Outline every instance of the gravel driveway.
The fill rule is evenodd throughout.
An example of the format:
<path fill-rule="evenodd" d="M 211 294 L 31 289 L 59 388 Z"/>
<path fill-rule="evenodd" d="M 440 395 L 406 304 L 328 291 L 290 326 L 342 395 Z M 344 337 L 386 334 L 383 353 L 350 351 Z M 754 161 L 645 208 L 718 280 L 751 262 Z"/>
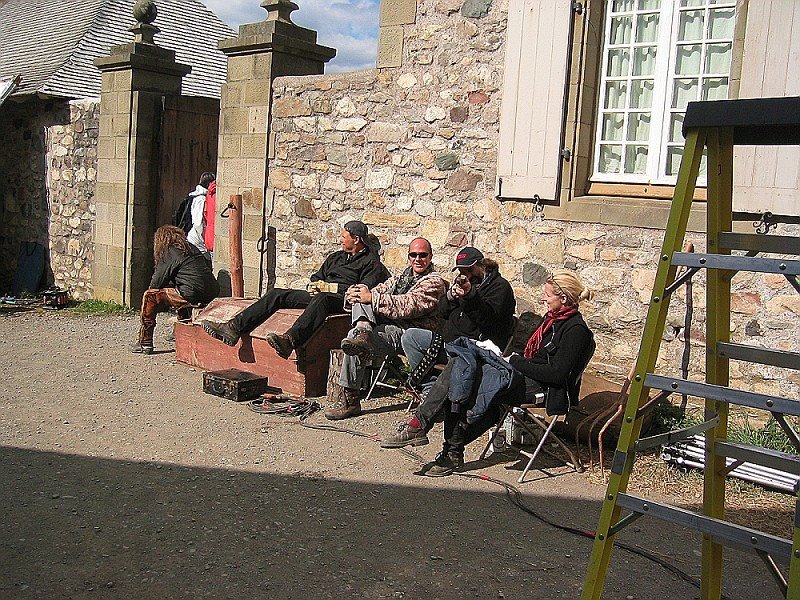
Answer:
<path fill-rule="evenodd" d="M 244 406 L 202 393 L 202 373 L 177 363 L 160 326 L 156 334 L 157 353 L 148 357 L 127 352 L 138 325 L 136 316 L 92 316 L 5 307 L 0 312 L 0 465 L 0 597 L 39 598 L 444 598 L 578 598 L 592 541 L 550 526 L 515 507 L 498 484 L 465 476 L 433 479 L 413 474 L 418 465 L 398 451 L 381 450 L 375 440 L 303 427 L 297 419 L 254 414 Z M 531 481 L 520 486 L 525 504 L 549 521 L 585 530 L 595 528 L 604 489 L 555 462 L 544 461 L 549 475 L 536 470 Z M 700 592 L 651 561 L 616 549 L 603 597 L 619 599 L 696 598 Z M 657 554 L 697 578 L 700 570 L 700 536 L 663 523 L 642 519 L 619 537 Z M 763 600 L 782 597 L 757 557 L 726 551 L 726 593 L 731 597 Z M 342 425 L 381 436 L 404 418 L 403 401 L 388 396 L 369 405 L 364 415 Z M 522 464 L 508 456 L 501 463 L 470 465 L 479 473 L 514 483 Z M 433 458 L 442 439 L 437 425 L 430 445 L 415 449 L 425 461 Z M 467 459 L 474 460 L 481 448 L 470 448 Z M 320 413 L 309 422 L 325 423 Z"/>

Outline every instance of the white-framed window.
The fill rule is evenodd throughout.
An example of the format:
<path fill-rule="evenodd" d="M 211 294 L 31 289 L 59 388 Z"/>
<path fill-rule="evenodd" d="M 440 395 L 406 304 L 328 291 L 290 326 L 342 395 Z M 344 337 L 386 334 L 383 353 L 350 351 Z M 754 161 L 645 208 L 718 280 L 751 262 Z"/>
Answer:
<path fill-rule="evenodd" d="M 681 131 L 685 109 L 689 101 L 727 99 L 735 17 L 735 0 L 608 0 L 605 17 L 597 127 L 592 181 L 674 184 L 680 163 L 684 140 Z M 698 183 L 704 184 L 705 158 Z"/>

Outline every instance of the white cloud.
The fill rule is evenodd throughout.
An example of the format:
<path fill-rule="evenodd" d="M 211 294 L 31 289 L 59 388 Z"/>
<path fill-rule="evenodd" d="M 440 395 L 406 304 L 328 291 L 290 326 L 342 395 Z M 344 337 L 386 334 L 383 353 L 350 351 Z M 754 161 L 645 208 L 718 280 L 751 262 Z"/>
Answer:
<path fill-rule="evenodd" d="M 379 0 L 295 0 L 300 8 L 292 13 L 291 18 L 296 24 L 318 31 L 318 43 L 336 48 L 337 56 L 327 64 L 326 71 L 337 72 L 374 68 L 377 46 L 377 37 L 379 10 Z M 263 21 L 267 14 L 257 0 L 202 0 L 206 5 L 231 27 L 237 28 L 239 24 Z"/>

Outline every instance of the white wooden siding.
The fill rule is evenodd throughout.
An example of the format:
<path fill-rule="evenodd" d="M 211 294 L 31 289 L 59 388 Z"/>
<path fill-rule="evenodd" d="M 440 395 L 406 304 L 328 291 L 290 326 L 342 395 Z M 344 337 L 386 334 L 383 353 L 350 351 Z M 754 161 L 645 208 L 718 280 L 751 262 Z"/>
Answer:
<path fill-rule="evenodd" d="M 742 60 L 742 73 L 739 98 L 800 96 L 800 2 L 783 0 L 751 0 L 749 4 Z M 782 215 L 800 215 L 800 147 L 759 146 L 737 148 L 734 157 L 734 210 L 748 212 L 769 212 Z"/>
<path fill-rule="evenodd" d="M 535 194 L 546 200 L 557 198 L 558 175 L 561 168 L 561 160 L 569 39 L 572 16 L 571 0 L 510 0 L 509 7 L 498 160 L 498 193 L 505 198 L 533 198 Z"/>

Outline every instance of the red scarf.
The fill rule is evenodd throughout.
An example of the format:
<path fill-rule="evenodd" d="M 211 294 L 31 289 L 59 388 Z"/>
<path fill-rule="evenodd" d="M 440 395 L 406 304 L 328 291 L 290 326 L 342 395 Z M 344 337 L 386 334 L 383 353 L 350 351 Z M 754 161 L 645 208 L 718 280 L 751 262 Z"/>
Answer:
<path fill-rule="evenodd" d="M 552 327 L 555 322 L 563 321 L 569 318 L 578 312 L 578 306 L 574 305 L 568 306 L 564 305 L 557 311 L 548 311 L 540 324 L 528 340 L 523 354 L 526 359 L 532 359 L 541 346 L 544 335 Z"/>

